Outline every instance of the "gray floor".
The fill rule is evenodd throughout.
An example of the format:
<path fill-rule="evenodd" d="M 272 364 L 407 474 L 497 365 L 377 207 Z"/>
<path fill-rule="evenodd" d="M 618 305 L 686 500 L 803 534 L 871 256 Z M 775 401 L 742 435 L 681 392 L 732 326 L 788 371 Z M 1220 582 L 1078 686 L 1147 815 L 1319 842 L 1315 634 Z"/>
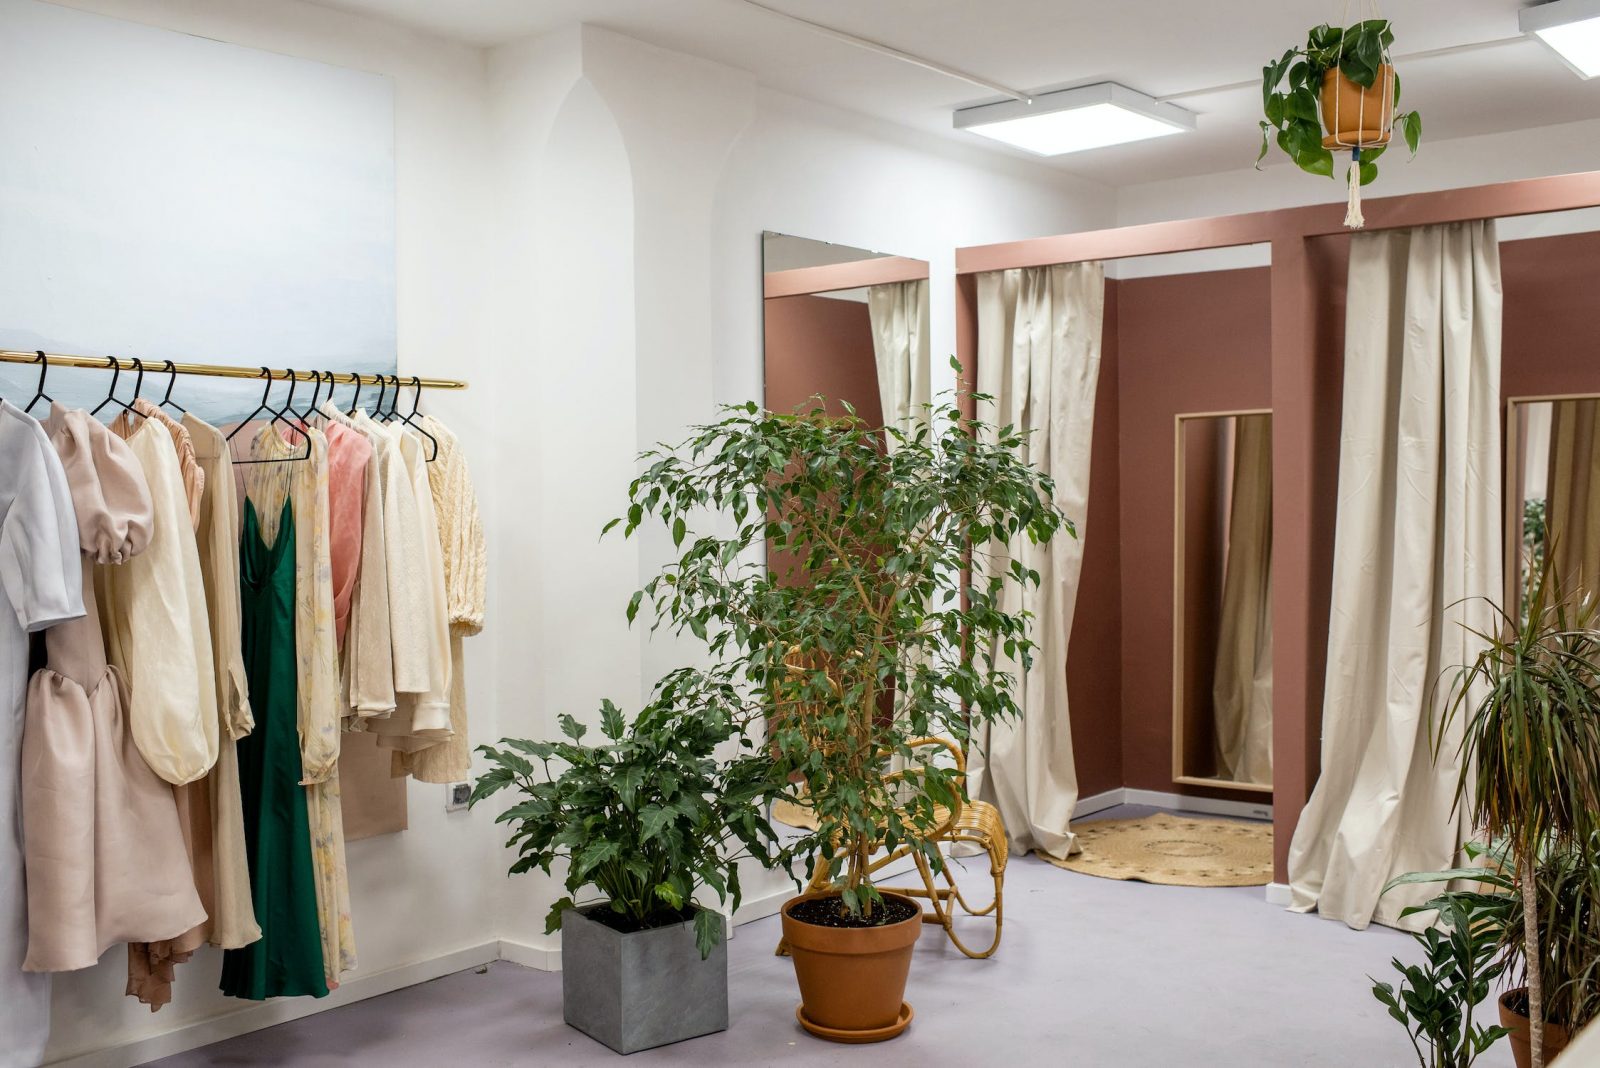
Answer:
<path fill-rule="evenodd" d="M 927 928 L 918 946 L 907 996 L 918 1014 L 907 1034 L 886 1046 L 842 1047 L 816 1040 L 799 1029 L 793 1016 L 797 995 L 790 963 L 772 955 L 778 927 L 776 917 L 741 927 L 730 947 L 731 1026 L 728 1032 L 628 1057 L 632 1067 L 727 1065 L 1007 1066 L 1060 1065 L 1180 1068 L 1289 1068 L 1293 1066 L 1398 1066 L 1414 1062 L 1407 1038 L 1370 995 L 1368 975 L 1387 977 L 1390 956 L 1414 959 L 1409 937 L 1377 927 L 1356 933 L 1337 923 L 1266 906 L 1261 888 L 1203 889 L 1156 886 L 1081 876 L 1026 857 L 1013 859 L 1008 875 L 1004 942 L 996 958 L 972 962 L 952 949 L 936 928 Z M 561 1022 L 561 977 L 501 962 L 156 1062 L 165 1068 L 278 1065 L 459 1066 L 615 1066 L 620 1058 Z M 1503 1041 L 1478 1066 L 1503 1068 L 1513 1062 Z M 974 887 L 987 875 L 969 862 Z"/>

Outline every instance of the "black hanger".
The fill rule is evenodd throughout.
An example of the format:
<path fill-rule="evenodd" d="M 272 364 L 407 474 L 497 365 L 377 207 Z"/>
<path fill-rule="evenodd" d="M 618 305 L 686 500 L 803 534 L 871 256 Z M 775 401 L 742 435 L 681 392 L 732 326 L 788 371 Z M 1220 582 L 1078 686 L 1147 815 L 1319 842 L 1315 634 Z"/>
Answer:
<path fill-rule="evenodd" d="M 387 391 L 388 382 L 387 377 L 380 374 L 376 376 L 380 389 L 379 397 L 371 413 L 374 420 L 382 421 L 384 418 L 384 403 Z"/>
<path fill-rule="evenodd" d="M 250 415 L 238 423 L 224 440 L 229 441 L 260 414 L 269 413 L 272 417 L 271 422 L 280 423 L 296 433 L 300 433 L 300 429 L 287 419 L 283 411 L 274 409 L 269 405 L 270 392 L 273 382 L 273 373 L 266 367 L 261 367 L 260 373 L 266 380 L 261 403 Z M 256 459 L 234 460 L 235 465 L 242 464 L 268 463 L 307 460 L 311 454 L 311 441 L 309 435 L 302 434 L 307 449 L 303 455 L 268 459 Z M 289 379 L 293 382 L 293 374 L 291 370 Z"/>
<path fill-rule="evenodd" d="M 431 443 L 432 449 L 426 462 L 433 462 L 439 454 L 440 444 L 437 438 L 421 426 L 416 420 L 422 392 L 422 388 L 419 377 L 413 376 L 410 381 L 414 389 L 413 402 L 409 413 L 401 417 L 402 421 L 424 437 Z M 397 396 L 399 388 L 397 384 Z"/>
<path fill-rule="evenodd" d="M 107 357 L 109 368 L 113 369 L 114 373 L 107 398 L 90 411 L 91 416 L 96 416 L 109 404 L 114 403 L 132 415 L 137 415 L 130 405 L 124 403 L 115 395 L 120 375 L 120 361 L 114 357 Z"/>
<path fill-rule="evenodd" d="M 320 397 L 323 381 L 323 373 L 314 370 L 310 372 L 314 385 L 314 392 L 306 408 L 298 414 L 302 423 L 308 424 L 313 415 L 317 413 L 317 405 Z"/>
<path fill-rule="evenodd" d="M 169 378 L 163 398 L 159 403 L 159 407 L 170 407 L 182 415 L 188 415 L 187 410 L 171 398 L 177 374 L 176 365 L 170 360 L 166 360 L 163 368 L 168 372 Z"/>
<path fill-rule="evenodd" d="M 358 373 L 352 373 L 352 376 L 354 388 L 351 400 L 351 406 L 347 412 L 347 416 L 353 418 L 358 410 L 360 410 L 360 398 L 363 382 L 362 376 Z"/>
<path fill-rule="evenodd" d="M 46 394 L 44 390 L 48 363 L 45 353 L 41 350 L 36 350 L 36 356 L 39 367 L 39 378 L 36 393 L 23 410 L 25 414 L 31 414 L 32 409 L 41 399 L 54 404 L 54 398 Z"/>

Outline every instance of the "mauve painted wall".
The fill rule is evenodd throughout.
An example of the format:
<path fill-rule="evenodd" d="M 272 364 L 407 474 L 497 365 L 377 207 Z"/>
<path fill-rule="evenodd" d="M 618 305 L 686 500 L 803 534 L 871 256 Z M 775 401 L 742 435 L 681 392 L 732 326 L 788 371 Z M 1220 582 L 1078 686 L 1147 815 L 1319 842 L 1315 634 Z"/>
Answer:
<path fill-rule="evenodd" d="M 1505 299 L 1502 380 L 1503 397 L 1551 394 L 1600 392 L 1600 314 L 1596 314 L 1596 295 L 1600 290 L 1600 234 L 1586 233 L 1507 242 L 1500 248 Z"/>
<path fill-rule="evenodd" d="M 1116 281 L 1121 545 L 1122 654 L 1122 755 L 1125 786 L 1133 788 L 1228 797 L 1261 802 L 1264 795 L 1176 785 L 1172 781 L 1174 468 L 1175 418 L 1178 413 L 1271 407 L 1269 269 L 1256 268 Z"/>
<path fill-rule="evenodd" d="M 1080 799 L 1124 786 L 1122 643 L 1122 534 L 1120 449 L 1119 300 L 1116 283 L 1108 281 L 1091 459 L 1090 489 L 1086 516 L 1073 518 L 1083 542 L 1084 555 L 1067 663 L 1069 713 Z"/>
<path fill-rule="evenodd" d="M 848 401 L 871 426 L 881 424 L 881 410 L 868 306 L 863 302 L 809 295 L 764 299 L 765 405 L 774 412 L 790 412 L 818 393 L 828 400 L 827 409 L 831 414 L 843 415 L 839 401 Z"/>

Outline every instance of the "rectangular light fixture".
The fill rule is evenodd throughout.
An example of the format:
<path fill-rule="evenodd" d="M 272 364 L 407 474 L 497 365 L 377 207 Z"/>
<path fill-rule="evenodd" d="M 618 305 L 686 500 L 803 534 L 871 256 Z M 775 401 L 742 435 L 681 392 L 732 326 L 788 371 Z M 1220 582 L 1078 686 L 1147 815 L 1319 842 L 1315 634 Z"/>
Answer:
<path fill-rule="evenodd" d="M 1048 157 L 1192 131 L 1196 124 L 1195 113 L 1108 81 L 1081 87 L 1040 94 L 1029 101 L 1013 100 L 961 109 L 954 112 L 954 126 Z"/>
<path fill-rule="evenodd" d="M 1551 2 L 1522 9 L 1519 15 L 1520 28 L 1525 33 L 1533 33 L 1558 54 L 1577 74 L 1586 79 L 1600 75 L 1600 0 L 1555 0 Z"/>

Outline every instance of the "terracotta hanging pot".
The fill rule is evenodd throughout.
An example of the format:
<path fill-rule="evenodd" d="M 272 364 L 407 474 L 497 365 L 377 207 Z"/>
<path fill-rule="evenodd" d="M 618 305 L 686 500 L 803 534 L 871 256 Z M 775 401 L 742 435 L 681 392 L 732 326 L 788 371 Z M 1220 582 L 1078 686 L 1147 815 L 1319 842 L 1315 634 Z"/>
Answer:
<path fill-rule="evenodd" d="M 910 1024 L 913 1012 L 903 998 L 913 950 L 922 928 L 922 909 L 908 897 L 883 892 L 883 900 L 903 902 L 912 908 L 908 919 L 876 927 L 840 928 L 805 922 L 790 915 L 797 905 L 819 899 L 838 899 L 838 892 L 805 894 L 790 900 L 782 909 L 782 931 L 793 961 L 802 999 L 796 1018 L 809 1033 L 835 1041 L 851 1043 L 878 1042 L 898 1036 Z"/>
<path fill-rule="evenodd" d="M 1519 987 L 1506 992 L 1500 998 L 1498 1004 L 1501 1025 L 1509 1029 L 1510 1033 L 1507 1037 L 1512 1049 L 1517 1068 L 1530 1068 L 1532 1063 L 1531 1042 L 1531 1021 L 1524 1011 L 1519 1011 L 1511 1005 L 1522 1006 L 1526 1004 L 1527 987 Z M 1571 1036 L 1567 1028 L 1546 1020 L 1544 1025 L 1543 1048 L 1547 1064 L 1568 1045 Z"/>
<path fill-rule="evenodd" d="M 1365 89 L 1345 76 L 1337 67 L 1325 73 L 1321 89 L 1320 104 L 1326 136 L 1323 141 L 1324 148 L 1376 147 L 1387 144 L 1392 135 L 1394 104 L 1394 68 L 1388 64 L 1382 64 L 1372 87 Z"/>

